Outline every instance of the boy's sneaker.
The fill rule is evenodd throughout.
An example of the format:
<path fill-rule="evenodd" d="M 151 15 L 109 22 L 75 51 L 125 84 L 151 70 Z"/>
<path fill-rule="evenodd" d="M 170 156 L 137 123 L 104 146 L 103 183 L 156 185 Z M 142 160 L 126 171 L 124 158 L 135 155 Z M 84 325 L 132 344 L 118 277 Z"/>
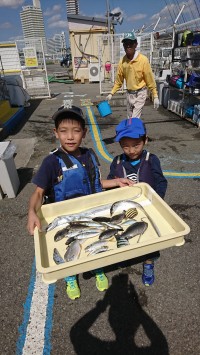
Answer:
<path fill-rule="evenodd" d="M 105 272 L 100 271 L 98 273 L 97 271 L 95 275 L 96 279 L 96 286 L 99 291 L 103 291 L 108 289 L 108 280 L 105 274 L 103 273 Z"/>
<path fill-rule="evenodd" d="M 154 282 L 154 265 L 153 263 L 151 264 L 144 263 L 143 266 L 143 268 L 142 281 L 145 286 L 149 286 L 153 284 Z"/>
<path fill-rule="evenodd" d="M 66 288 L 66 292 L 68 296 L 71 300 L 73 300 L 80 297 L 81 294 L 80 291 L 77 281 L 76 277 L 75 276 L 72 276 L 65 278 L 67 286 Z"/>

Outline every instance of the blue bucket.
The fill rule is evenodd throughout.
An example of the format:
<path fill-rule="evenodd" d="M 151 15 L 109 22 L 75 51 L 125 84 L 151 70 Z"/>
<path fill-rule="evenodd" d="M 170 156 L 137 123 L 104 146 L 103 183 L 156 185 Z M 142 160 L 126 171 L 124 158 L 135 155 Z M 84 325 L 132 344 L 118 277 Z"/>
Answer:
<path fill-rule="evenodd" d="M 112 112 L 110 105 L 109 105 L 108 101 L 104 101 L 100 102 L 100 103 L 96 105 L 99 112 L 102 118 L 103 117 L 104 117 L 113 113 Z"/>

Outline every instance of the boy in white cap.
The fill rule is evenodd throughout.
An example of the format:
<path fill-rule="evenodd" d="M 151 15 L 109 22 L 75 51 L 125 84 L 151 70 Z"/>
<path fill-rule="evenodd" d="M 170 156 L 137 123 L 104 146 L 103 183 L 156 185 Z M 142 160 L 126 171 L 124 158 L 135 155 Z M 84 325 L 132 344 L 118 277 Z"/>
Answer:
<path fill-rule="evenodd" d="M 151 91 L 153 98 L 154 108 L 158 109 L 159 105 L 159 101 L 158 96 L 155 79 L 149 62 L 147 57 L 136 50 L 137 44 L 137 39 L 135 36 L 134 32 L 129 32 L 124 34 L 124 37 L 122 41 L 126 55 L 119 61 L 116 79 L 113 87 L 110 94 L 106 98 L 109 102 L 112 98 L 112 97 L 121 87 L 123 85 L 124 79 L 126 80 L 127 94 L 127 117 L 141 117 L 142 109 L 145 103 L 147 95 L 147 88 Z"/>

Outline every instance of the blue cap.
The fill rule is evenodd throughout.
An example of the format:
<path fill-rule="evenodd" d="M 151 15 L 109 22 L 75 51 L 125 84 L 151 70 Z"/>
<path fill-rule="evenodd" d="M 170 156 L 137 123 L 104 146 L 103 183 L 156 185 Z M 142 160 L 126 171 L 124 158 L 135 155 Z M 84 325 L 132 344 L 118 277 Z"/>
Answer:
<path fill-rule="evenodd" d="M 127 40 L 136 41 L 137 39 L 134 32 L 126 32 L 128 33 L 124 33 L 124 36 L 122 40 L 122 43 Z"/>
<path fill-rule="evenodd" d="M 130 118 L 128 119 L 124 119 L 124 120 L 120 122 L 116 128 L 116 134 L 115 141 L 118 142 L 123 138 L 125 137 L 132 138 L 139 138 L 146 135 L 146 129 L 144 124 L 142 120 L 138 118 Z"/>

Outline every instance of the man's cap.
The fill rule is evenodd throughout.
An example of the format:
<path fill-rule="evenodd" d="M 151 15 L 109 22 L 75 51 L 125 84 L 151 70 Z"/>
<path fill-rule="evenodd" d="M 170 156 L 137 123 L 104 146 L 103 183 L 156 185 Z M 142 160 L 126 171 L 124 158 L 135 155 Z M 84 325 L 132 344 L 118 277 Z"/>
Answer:
<path fill-rule="evenodd" d="M 126 32 L 128 33 L 124 33 L 124 38 L 122 39 L 122 43 L 127 40 L 136 41 L 137 39 L 134 32 Z"/>
<path fill-rule="evenodd" d="M 58 119 L 67 119 L 65 118 L 77 119 L 85 123 L 85 121 L 82 110 L 78 107 L 76 106 L 72 106 L 69 108 L 64 108 L 64 106 L 62 106 L 53 114 L 52 118 L 55 122 Z"/>
<path fill-rule="evenodd" d="M 138 118 L 130 118 L 128 119 L 124 119 L 124 120 L 120 122 L 116 128 L 116 134 L 115 141 L 118 142 L 123 138 L 125 137 L 132 138 L 139 138 L 146 135 L 146 129 L 144 124 L 142 120 Z"/>

